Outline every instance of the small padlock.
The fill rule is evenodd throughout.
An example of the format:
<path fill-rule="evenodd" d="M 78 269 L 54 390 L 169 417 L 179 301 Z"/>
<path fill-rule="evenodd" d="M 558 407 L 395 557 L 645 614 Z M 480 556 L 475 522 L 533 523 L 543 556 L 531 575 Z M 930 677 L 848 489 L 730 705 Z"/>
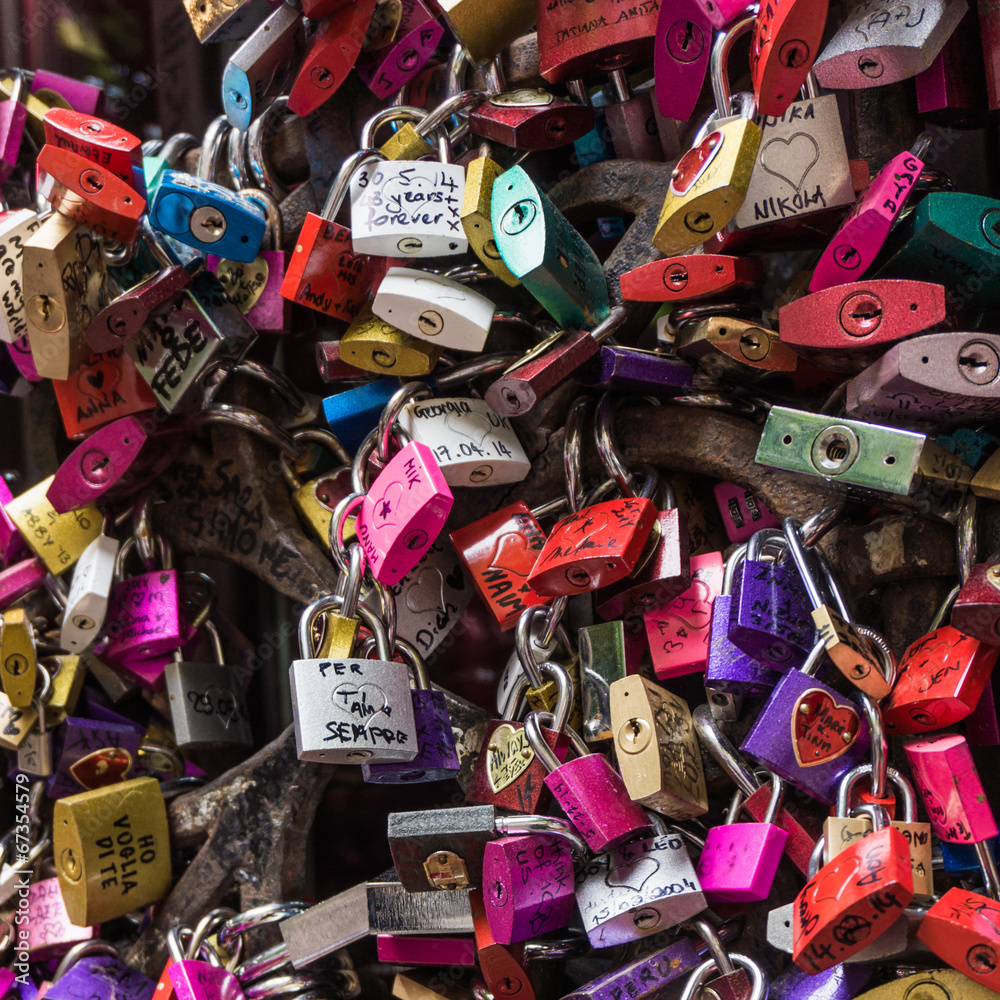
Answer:
<path fill-rule="evenodd" d="M 595 116 L 593 108 L 560 98 L 540 88 L 524 88 L 490 95 L 470 112 L 469 119 L 470 132 L 482 140 L 519 150 L 548 150 L 571 144 L 593 128 Z"/>
<path fill-rule="evenodd" d="M 465 192 L 461 212 L 462 225 L 468 240 L 470 248 L 489 271 L 510 287 L 516 287 L 520 282 L 505 263 L 497 247 L 492 219 L 492 198 L 495 182 L 503 172 L 503 168 L 490 155 L 488 144 L 482 144 L 479 150 L 479 155 L 467 164 Z"/>
<path fill-rule="evenodd" d="M 330 522 L 337 503 L 341 497 L 336 478 L 341 469 L 350 466 L 350 456 L 333 433 L 319 428 L 308 428 L 292 433 L 293 441 L 316 443 L 335 457 L 337 468 L 303 484 L 294 468 L 291 454 L 283 450 L 280 456 L 282 473 L 292 492 L 292 504 L 316 540 L 323 546 L 329 545 Z"/>
<path fill-rule="evenodd" d="M 445 28 L 421 0 L 414 0 L 401 6 L 401 16 L 395 30 L 395 37 L 384 44 L 373 47 L 368 43 L 360 55 L 355 67 L 359 77 L 378 98 L 385 100 L 398 92 L 416 76 L 428 62 L 441 41 Z M 388 10 L 392 5 L 387 3 L 376 6 L 374 25 L 381 11 Z"/>
<path fill-rule="evenodd" d="M 818 56 L 828 16 L 829 0 L 774 0 L 758 10 L 751 42 L 750 63 L 752 81 L 759 112 L 764 115 L 781 117 L 796 98 Z"/>
<path fill-rule="evenodd" d="M 602 1000 L 627 996 L 636 1000 L 654 1000 L 670 991 L 677 980 L 699 966 L 699 956 L 690 939 L 684 935 L 666 947 L 620 965 L 579 987 L 565 996 L 562 1000 Z"/>
<path fill-rule="evenodd" d="M 105 119 L 77 110 L 54 107 L 45 113 L 43 120 L 45 143 L 58 149 L 66 149 L 102 167 L 129 186 L 145 199 L 146 193 L 142 165 L 141 141 L 138 137 Z"/>
<path fill-rule="evenodd" d="M 516 1000 L 535 1000 L 535 993 L 527 974 L 524 959 L 524 943 L 503 944 L 495 939 L 487 918 L 481 890 L 475 889 L 469 893 L 474 925 L 475 945 L 475 961 L 479 966 L 486 986 L 494 996 L 499 991 Z"/>
<path fill-rule="evenodd" d="M 957 887 L 950 889 L 928 909 L 917 929 L 917 938 L 940 959 L 974 981 L 995 990 L 1000 984 L 997 959 L 1000 954 L 1000 907 L 991 896 L 968 891 Z"/>
<path fill-rule="evenodd" d="M 85 956 L 73 961 L 58 982 L 50 983 L 45 991 L 46 995 L 51 991 L 53 1000 L 69 1000 L 83 990 L 98 1000 L 150 1000 L 155 992 L 155 983 L 121 960 L 116 950 L 111 949 L 114 957 L 106 950 L 107 946 L 96 943 L 80 945 Z M 92 947 L 97 955 L 87 955 L 86 951 Z"/>
<path fill-rule="evenodd" d="M 241 0 L 235 4 L 213 0 L 183 0 L 183 4 L 199 43 L 218 43 L 228 41 L 239 41 L 247 37 L 271 10 L 273 5 L 271 0 Z"/>
<path fill-rule="evenodd" d="M 25 302 L 22 290 L 22 267 L 23 245 L 42 225 L 44 217 L 28 208 L 0 212 L 0 297 L 4 308 L 0 310 L 0 341 L 10 344 L 27 334 L 27 322 L 25 318 Z M 0 116 L 13 102 L 0 102 Z"/>
<path fill-rule="evenodd" d="M 772 528 L 780 528 L 780 522 L 773 514 L 765 503 L 752 491 L 738 486 L 732 483 L 718 483 L 713 489 L 714 494 L 725 529 L 731 543 L 736 544 L 747 542 L 756 531 Z"/>
<path fill-rule="evenodd" d="M 348 363 L 360 369 L 382 375 L 390 374 L 401 377 L 419 377 L 427 375 L 434 369 L 445 348 L 405 333 L 373 314 L 370 303 L 364 303 L 340 339 L 340 356 Z"/>
<path fill-rule="evenodd" d="M 721 951 L 721 958 L 711 957 L 691 972 L 686 981 L 680 1000 L 695 1000 L 699 997 L 714 995 L 732 1000 L 766 1000 L 769 995 L 769 987 L 763 968 L 753 959 L 735 952 L 729 955 Z"/>
<path fill-rule="evenodd" d="M 715 254 L 688 254 L 646 264 L 623 273 L 620 279 L 622 297 L 627 301 L 676 302 L 689 302 L 747 290 L 763 281 L 763 271 L 757 258 Z"/>
<path fill-rule="evenodd" d="M 4 611 L 0 617 L 3 626 L 0 632 L 0 683 L 10 703 L 16 708 L 23 708 L 32 704 L 36 682 L 37 663 L 35 638 L 32 623 L 24 608 L 14 608 Z"/>
<path fill-rule="evenodd" d="M 654 77 L 658 110 L 662 116 L 686 121 L 694 114 L 702 90 L 709 65 L 713 38 L 712 26 L 698 0 L 676 0 L 668 7 L 661 7 L 658 17 L 654 50 Z"/>

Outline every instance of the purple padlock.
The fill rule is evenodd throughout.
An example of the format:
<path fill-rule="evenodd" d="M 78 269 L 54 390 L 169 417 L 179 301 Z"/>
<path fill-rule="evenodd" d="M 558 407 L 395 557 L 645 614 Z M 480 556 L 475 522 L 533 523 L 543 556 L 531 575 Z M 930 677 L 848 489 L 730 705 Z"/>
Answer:
<path fill-rule="evenodd" d="M 396 93 L 419 73 L 434 52 L 444 33 L 444 28 L 421 0 L 408 0 L 403 6 L 403 12 L 395 40 L 386 45 L 362 53 L 355 65 L 358 75 L 377 98 L 385 99 Z"/>
<path fill-rule="evenodd" d="M 873 968 L 863 962 L 838 964 L 818 973 L 807 972 L 791 962 L 771 983 L 767 1000 L 850 1000 L 859 996 L 873 974 Z"/>
<path fill-rule="evenodd" d="M 570 925 L 576 903 L 574 887 L 574 862 L 569 846 L 564 839 L 548 833 L 534 833 L 523 836 L 508 836 L 488 843 L 485 848 L 483 874 L 483 899 L 489 926 L 495 940 L 503 944 L 517 943 Z"/>
<path fill-rule="evenodd" d="M 45 996 L 54 1000 L 78 1000 L 82 997 L 91 1000 L 152 1000 L 157 985 L 151 980 L 116 958 L 103 956 L 85 956 L 72 965 L 66 973 L 47 990 Z"/>
<path fill-rule="evenodd" d="M 47 70 L 38 69 L 33 73 L 30 90 L 33 95 L 45 91 L 50 91 L 57 94 L 65 100 L 73 110 L 89 115 L 97 116 L 101 108 L 103 96 L 103 88 Z"/>
<path fill-rule="evenodd" d="M 670 985 L 688 974 L 700 965 L 701 961 L 693 944 L 688 938 L 683 937 L 662 950 L 639 958 L 613 969 L 564 996 L 562 1000 L 625 1000 L 653 1000 L 669 994 Z"/>
<path fill-rule="evenodd" d="M 729 640 L 737 647 L 767 666 L 781 670 L 802 664 L 813 645 L 814 628 L 811 615 L 812 608 L 796 567 L 790 559 L 783 563 L 763 561 L 765 546 L 773 544 L 780 550 L 787 546 L 781 531 L 762 531 L 755 534 L 748 544 L 745 558 L 734 576 L 730 614 Z"/>
<path fill-rule="evenodd" d="M 586 386 L 659 395 L 669 397 L 683 394 L 689 391 L 693 383 L 694 370 L 692 366 L 674 356 L 666 356 L 636 348 L 602 345 L 600 352 L 575 373 L 574 377 Z"/>
<path fill-rule="evenodd" d="M 61 744 L 53 774 L 46 779 L 46 794 L 55 799 L 115 783 L 147 774 L 147 769 L 139 764 L 138 751 L 144 732 L 142 726 L 75 717 L 68 717 L 59 729 Z"/>

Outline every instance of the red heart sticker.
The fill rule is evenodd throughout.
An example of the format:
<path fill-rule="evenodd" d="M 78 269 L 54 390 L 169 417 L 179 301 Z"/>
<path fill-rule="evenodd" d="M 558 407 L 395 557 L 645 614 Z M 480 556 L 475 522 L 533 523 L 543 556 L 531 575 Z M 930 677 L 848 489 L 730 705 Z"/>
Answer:
<path fill-rule="evenodd" d="M 670 188 L 671 193 L 680 196 L 686 195 L 693 185 L 703 175 L 722 147 L 724 138 L 722 131 L 715 131 L 707 136 L 700 144 L 687 152 L 678 162 L 673 172 Z"/>
<path fill-rule="evenodd" d="M 817 688 L 808 690 L 801 695 L 794 707 L 791 723 L 793 751 L 799 766 L 805 768 L 816 766 L 830 762 L 843 754 L 852 746 L 858 735 L 860 724 L 858 713 L 851 707 L 838 705 L 828 692 Z"/>

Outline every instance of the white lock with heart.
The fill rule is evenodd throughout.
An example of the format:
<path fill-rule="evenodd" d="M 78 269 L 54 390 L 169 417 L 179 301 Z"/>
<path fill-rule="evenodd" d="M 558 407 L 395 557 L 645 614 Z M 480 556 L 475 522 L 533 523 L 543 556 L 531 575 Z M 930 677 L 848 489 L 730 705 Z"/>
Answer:
<path fill-rule="evenodd" d="M 408 334 L 449 349 L 478 352 L 483 349 L 495 314 L 495 305 L 491 300 L 459 283 L 433 273 L 414 269 L 395 267 L 388 270 L 377 291 L 372 306 L 375 315 Z"/>
<path fill-rule="evenodd" d="M 489 486 L 518 482 L 527 477 L 531 464 L 509 420 L 496 414 L 485 400 L 466 398 L 431 398 L 408 402 L 402 409 L 398 418 L 399 425 L 413 440 L 430 448 L 449 486 Z"/>
<path fill-rule="evenodd" d="M 84 551 L 73 570 L 73 576 L 61 625 L 60 642 L 63 648 L 77 654 L 89 648 L 97 639 L 105 620 L 111 588 L 114 581 L 115 564 L 119 546 L 117 539 L 103 534 L 93 540 Z"/>

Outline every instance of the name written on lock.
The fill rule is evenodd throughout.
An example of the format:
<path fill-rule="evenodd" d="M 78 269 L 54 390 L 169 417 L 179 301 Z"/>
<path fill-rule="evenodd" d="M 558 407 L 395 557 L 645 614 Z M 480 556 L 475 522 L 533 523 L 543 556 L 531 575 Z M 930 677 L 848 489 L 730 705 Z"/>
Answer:
<path fill-rule="evenodd" d="M 387 702 L 384 690 L 370 682 L 341 684 L 333 691 L 333 703 L 341 711 L 362 721 L 354 722 L 332 720 L 325 723 L 329 736 L 323 737 L 323 742 L 336 741 L 342 743 L 370 743 L 374 746 L 398 744 L 402 745 L 408 742 L 408 734 L 402 730 L 372 725 L 379 715 L 391 718 L 393 708 Z M 340 661 L 320 661 L 316 667 L 324 678 L 331 669 L 335 676 L 359 675 L 363 679 L 366 673 L 360 664 Z"/>

